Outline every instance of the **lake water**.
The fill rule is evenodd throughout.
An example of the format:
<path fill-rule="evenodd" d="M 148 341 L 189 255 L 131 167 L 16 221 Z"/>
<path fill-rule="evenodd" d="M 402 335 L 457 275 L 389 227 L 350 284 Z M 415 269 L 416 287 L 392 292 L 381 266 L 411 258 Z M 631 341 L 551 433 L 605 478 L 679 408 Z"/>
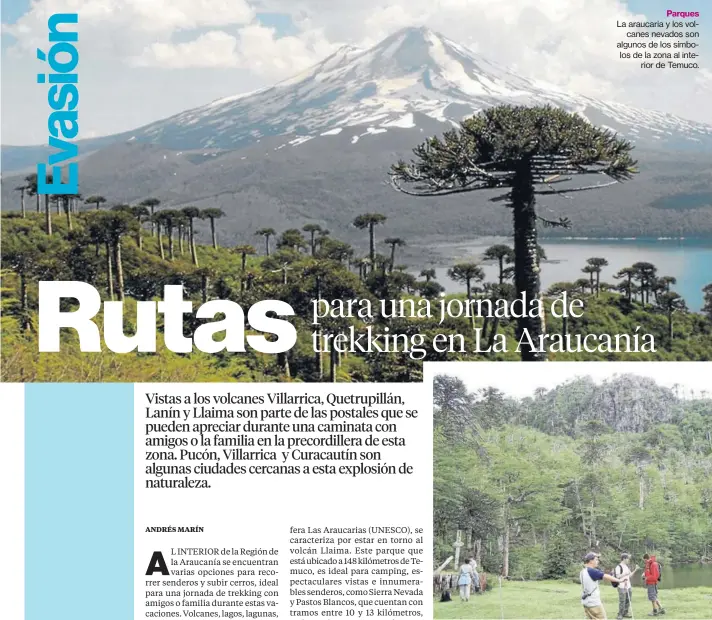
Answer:
<path fill-rule="evenodd" d="M 612 277 L 619 270 L 641 260 L 657 265 L 659 275 L 676 277 L 678 283 L 672 288 L 683 297 L 691 310 L 698 311 L 703 307 L 703 287 L 712 282 L 712 239 L 587 239 L 541 239 L 540 243 L 545 250 L 548 258 L 541 266 L 541 279 L 543 289 L 558 281 L 571 281 L 588 276 L 581 271 L 589 257 L 602 257 L 608 260 L 610 266 L 603 268 L 600 281 L 612 284 L 619 282 Z M 447 277 L 447 268 L 456 262 L 479 260 L 487 247 L 500 242 L 512 246 L 512 240 L 503 238 L 481 238 L 467 242 L 434 244 L 428 247 L 438 255 L 435 266 L 438 281 L 449 292 L 464 291 L 464 286 L 454 282 Z M 493 263 L 484 263 L 483 267 L 488 281 L 496 281 L 499 267 Z"/>
<path fill-rule="evenodd" d="M 663 566 L 662 579 L 659 585 L 659 589 L 665 589 L 691 587 L 712 586 L 712 565 L 693 564 L 689 565 L 679 565 L 672 567 L 665 565 Z M 639 585 L 641 581 L 638 574 L 633 579 L 634 586 Z"/>

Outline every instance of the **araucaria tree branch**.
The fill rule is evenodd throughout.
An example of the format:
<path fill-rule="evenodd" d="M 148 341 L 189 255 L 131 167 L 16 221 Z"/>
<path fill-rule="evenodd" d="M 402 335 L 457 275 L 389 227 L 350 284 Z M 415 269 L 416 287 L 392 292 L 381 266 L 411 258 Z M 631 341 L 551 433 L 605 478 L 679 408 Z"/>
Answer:
<path fill-rule="evenodd" d="M 595 127 L 582 117 L 553 107 L 499 106 L 487 109 L 464 121 L 459 128 L 445 132 L 442 137 L 432 137 L 414 149 L 414 158 L 410 162 L 400 161 L 390 170 L 391 186 L 406 195 L 436 197 L 486 190 L 504 189 L 504 193 L 493 201 L 506 201 L 513 211 L 515 264 L 515 284 L 519 298 L 524 294 L 530 307 L 538 303 L 540 294 L 539 263 L 537 252 L 537 222 L 553 227 L 570 227 L 569 218 L 549 219 L 539 216 L 536 211 L 536 197 L 546 195 L 559 196 L 606 187 L 630 179 L 636 172 L 636 163 L 631 156 L 632 145 L 609 130 Z M 542 318 L 524 317 L 518 321 L 518 338 L 526 332 L 535 343 L 543 333 Z M 609 182 L 568 187 L 551 185 L 572 182 L 577 175 L 604 175 Z M 546 353 L 524 343 L 520 349 L 524 360 L 545 360 Z"/>

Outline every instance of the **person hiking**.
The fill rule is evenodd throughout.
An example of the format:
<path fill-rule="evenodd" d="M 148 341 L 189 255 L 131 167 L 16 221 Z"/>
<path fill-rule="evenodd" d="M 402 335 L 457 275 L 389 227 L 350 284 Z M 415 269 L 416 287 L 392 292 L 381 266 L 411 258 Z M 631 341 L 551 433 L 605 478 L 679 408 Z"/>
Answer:
<path fill-rule="evenodd" d="M 460 597 L 461 601 L 469 601 L 470 595 L 470 588 L 473 578 L 473 569 L 469 560 L 464 562 L 460 568 L 458 582 Z"/>
<path fill-rule="evenodd" d="M 470 562 L 472 569 L 472 576 L 471 593 L 480 592 L 480 580 L 479 575 L 477 571 L 477 561 L 473 558 Z"/>
<path fill-rule="evenodd" d="M 630 555 L 622 552 L 619 564 L 613 569 L 613 576 L 623 580 L 620 584 L 612 584 L 618 589 L 619 601 L 617 620 L 624 618 L 633 618 L 630 612 L 631 606 L 632 586 L 630 581 L 633 575 L 638 571 L 637 565 L 632 572 L 630 569 Z"/>
<path fill-rule="evenodd" d="M 650 555 L 646 553 L 643 557 L 645 561 L 644 576 L 644 581 L 647 588 L 648 599 L 652 604 L 652 613 L 648 614 L 650 616 L 662 615 L 666 613 L 659 600 L 658 595 L 658 584 L 661 578 L 661 567 L 655 555 Z"/>
<path fill-rule="evenodd" d="M 585 616 L 588 620 L 607 620 L 606 612 L 601 601 L 599 582 L 603 580 L 612 583 L 621 583 L 624 579 L 618 579 L 611 575 L 606 574 L 598 568 L 600 555 L 594 552 L 590 552 L 583 558 L 584 568 L 580 573 L 580 581 L 582 588 L 582 592 L 581 601 L 584 608 Z"/>

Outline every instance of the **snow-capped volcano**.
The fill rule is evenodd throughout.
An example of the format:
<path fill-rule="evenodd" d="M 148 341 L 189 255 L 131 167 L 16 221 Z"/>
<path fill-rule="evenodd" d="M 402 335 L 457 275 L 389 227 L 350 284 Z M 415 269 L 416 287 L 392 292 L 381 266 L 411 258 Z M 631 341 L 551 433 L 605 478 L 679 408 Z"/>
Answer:
<path fill-rule="evenodd" d="M 503 103 L 531 105 L 550 104 L 577 112 L 596 124 L 614 129 L 637 143 L 712 144 L 712 126 L 686 120 L 667 114 L 599 100 L 565 92 L 555 87 L 518 76 L 437 33 L 424 28 L 405 28 L 368 50 L 344 47 L 302 74 L 257 92 L 222 99 L 141 128 L 129 134 L 131 139 L 150 142 L 177 149 L 214 148 L 231 149 L 246 146 L 269 136 L 285 135 L 285 144 L 298 144 L 317 136 L 333 136 L 350 127 L 364 128 L 366 135 L 419 126 L 425 121 L 438 121 L 446 125 L 443 130 L 484 107 Z"/>

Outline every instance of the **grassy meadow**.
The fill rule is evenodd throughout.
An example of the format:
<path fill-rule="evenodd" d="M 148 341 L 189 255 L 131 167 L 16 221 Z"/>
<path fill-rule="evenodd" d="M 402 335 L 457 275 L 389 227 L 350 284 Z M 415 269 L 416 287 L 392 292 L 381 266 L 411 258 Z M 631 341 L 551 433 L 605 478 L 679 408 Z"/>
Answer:
<path fill-rule="evenodd" d="M 511 620 L 518 619 L 578 619 L 584 617 L 580 599 L 580 585 L 571 581 L 548 580 L 532 582 L 504 581 L 500 592 L 497 579 L 490 577 L 493 589 L 481 595 L 473 595 L 467 603 L 461 602 L 456 591 L 452 591 L 453 601 L 448 603 L 441 603 L 438 596 L 434 603 L 434 618 L 470 620 L 503 619 Z M 710 587 L 680 588 L 660 591 L 660 599 L 666 611 L 665 617 L 670 620 L 685 619 L 705 620 L 712 617 L 712 584 Z M 633 587 L 632 612 L 634 618 L 647 618 L 652 609 L 643 587 Z M 604 583 L 601 587 L 602 599 L 608 618 L 616 618 L 618 606 L 618 590 Z"/>

